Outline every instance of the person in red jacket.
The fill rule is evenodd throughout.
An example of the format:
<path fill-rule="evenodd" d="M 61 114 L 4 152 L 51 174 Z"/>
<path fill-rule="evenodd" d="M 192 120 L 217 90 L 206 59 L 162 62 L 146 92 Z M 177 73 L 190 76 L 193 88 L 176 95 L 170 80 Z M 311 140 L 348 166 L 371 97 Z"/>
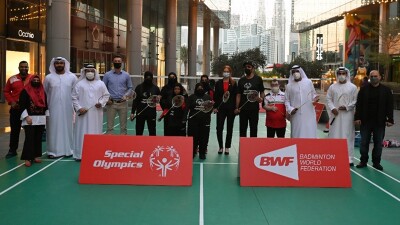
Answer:
<path fill-rule="evenodd" d="M 267 138 L 274 138 L 276 133 L 277 138 L 284 138 L 286 129 L 286 117 L 285 98 L 285 94 L 279 88 L 279 81 L 275 79 L 271 81 L 271 92 L 266 95 L 264 99 L 264 105 L 263 107 L 266 111 L 266 122 L 265 124 L 267 128 Z"/>
<path fill-rule="evenodd" d="M 10 111 L 9 109 L 10 117 L 10 125 L 11 129 L 10 136 L 9 151 L 6 156 L 6 158 L 10 158 L 16 156 L 17 152 L 21 127 L 21 122 L 20 118 L 21 114 L 21 110 L 19 104 L 19 99 L 21 91 L 23 90 L 25 85 L 29 82 L 31 74 L 28 74 L 29 67 L 27 61 L 21 61 L 18 68 L 19 70 L 19 74 L 14 75 L 9 78 L 4 89 L 4 94 L 7 101 L 10 106 Z"/>

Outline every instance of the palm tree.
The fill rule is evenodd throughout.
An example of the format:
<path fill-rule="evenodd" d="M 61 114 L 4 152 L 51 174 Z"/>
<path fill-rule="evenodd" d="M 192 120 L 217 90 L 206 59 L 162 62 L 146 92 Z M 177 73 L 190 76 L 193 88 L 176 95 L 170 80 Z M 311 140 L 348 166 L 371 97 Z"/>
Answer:
<path fill-rule="evenodd" d="M 180 47 L 180 59 L 182 64 L 183 62 L 184 66 L 184 74 L 186 75 L 188 74 L 187 70 L 188 58 L 188 50 L 187 45 L 186 47 L 185 45 Z"/>

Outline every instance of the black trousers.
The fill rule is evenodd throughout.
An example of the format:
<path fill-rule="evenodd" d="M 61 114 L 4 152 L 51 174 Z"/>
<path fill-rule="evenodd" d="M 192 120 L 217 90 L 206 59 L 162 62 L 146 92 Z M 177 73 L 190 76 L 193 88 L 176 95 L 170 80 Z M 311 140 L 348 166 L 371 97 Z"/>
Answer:
<path fill-rule="evenodd" d="M 171 134 L 170 129 L 166 129 L 169 128 L 169 115 L 165 115 L 163 119 L 164 129 L 164 136 L 175 136 Z"/>
<path fill-rule="evenodd" d="M 165 136 L 186 136 L 186 125 L 181 125 L 183 126 L 170 126 L 165 128 L 165 129 L 163 130 L 169 130 L 167 134 L 165 134 L 165 131 L 164 132 Z"/>
<path fill-rule="evenodd" d="M 20 109 L 13 109 L 11 108 L 9 112 L 10 114 L 10 125 L 11 129 L 10 136 L 9 148 L 9 152 L 16 152 L 18 148 L 20 132 L 21 130 L 21 125 L 22 121 L 20 119 L 21 113 Z"/>
<path fill-rule="evenodd" d="M 210 130 L 210 124 L 205 124 L 204 121 L 199 121 L 195 119 L 190 119 L 188 123 L 188 136 L 192 136 L 193 138 L 193 156 L 195 156 L 197 152 L 197 147 L 199 147 L 199 154 L 204 156 L 205 155 L 208 143 L 208 139 Z"/>
<path fill-rule="evenodd" d="M 217 138 L 219 146 L 220 149 L 224 147 L 223 142 L 223 133 L 225 118 L 227 122 L 225 148 L 231 148 L 232 137 L 235 115 L 233 110 L 226 110 L 220 109 L 222 110 L 219 110 L 216 116 L 217 118 L 217 123 L 216 128 Z"/>
<path fill-rule="evenodd" d="M 274 138 L 276 133 L 276 136 L 279 138 L 284 138 L 285 136 L 286 127 L 280 128 L 276 128 L 268 127 L 267 125 L 267 137 L 270 138 Z"/>
<path fill-rule="evenodd" d="M 25 131 L 25 139 L 23 149 L 21 156 L 21 160 L 32 160 L 37 157 L 41 157 L 42 153 L 42 135 L 45 128 L 45 126 L 43 125 L 31 126 L 33 125 L 27 125 L 23 127 Z"/>
<path fill-rule="evenodd" d="M 362 123 L 360 127 L 361 140 L 360 147 L 360 161 L 364 163 L 367 163 L 369 158 L 369 148 L 371 137 L 372 133 L 373 141 L 372 158 L 372 162 L 375 164 L 380 164 L 381 160 L 382 150 L 382 143 L 384 139 L 385 133 L 385 126 L 381 126 L 373 124 L 366 122 L 367 123 Z"/>
<path fill-rule="evenodd" d="M 136 121 L 136 135 L 143 135 L 144 130 L 145 122 L 147 122 L 148 132 L 149 130 L 149 136 L 156 136 L 156 112 L 152 112 L 143 114 L 137 116 Z"/>
<path fill-rule="evenodd" d="M 250 126 L 250 137 L 257 137 L 258 126 L 259 116 L 259 110 L 243 110 L 245 111 L 241 111 L 239 115 L 239 121 L 240 137 L 246 137 L 247 135 L 247 131 L 248 123 Z"/>

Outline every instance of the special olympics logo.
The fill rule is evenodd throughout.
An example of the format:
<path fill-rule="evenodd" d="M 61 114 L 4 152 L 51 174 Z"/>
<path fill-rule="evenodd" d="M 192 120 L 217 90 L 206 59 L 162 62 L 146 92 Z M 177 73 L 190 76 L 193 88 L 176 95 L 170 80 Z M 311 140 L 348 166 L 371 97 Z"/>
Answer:
<path fill-rule="evenodd" d="M 161 146 L 157 146 L 153 151 L 151 154 L 149 159 L 150 163 L 150 168 L 153 170 L 160 171 L 161 173 L 161 177 L 166 177 L 168 171 L 176 170 L 179 168 L 180 160 L 180 156 L 173 146 L 166 146 L 168 147 Z"/>

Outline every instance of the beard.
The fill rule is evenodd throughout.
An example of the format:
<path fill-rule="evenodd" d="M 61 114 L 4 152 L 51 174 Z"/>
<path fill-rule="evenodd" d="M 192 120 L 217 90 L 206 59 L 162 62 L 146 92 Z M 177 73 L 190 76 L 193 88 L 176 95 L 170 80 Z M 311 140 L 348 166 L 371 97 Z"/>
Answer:
<path fill-rule="evenodd" d="M 55 68 L 56 72 L 60 73 L 64 71 L 64 66 L 56 66 Z"/>

